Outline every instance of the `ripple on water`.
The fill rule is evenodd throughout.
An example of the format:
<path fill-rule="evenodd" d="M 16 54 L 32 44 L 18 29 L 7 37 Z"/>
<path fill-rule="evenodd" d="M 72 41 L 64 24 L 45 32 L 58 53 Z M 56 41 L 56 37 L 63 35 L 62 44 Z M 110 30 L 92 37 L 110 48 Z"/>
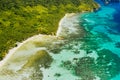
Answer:
<path fill-rule="evenodd" d="M 119 49 L 117 44 L 117 48 L 115 44 L 119 42 L 120 42 L 120 14 L 119 16 L 120 12 L 120 3 L 114 3 L 114 4 L 112 3 L 108 5 L 103 5 L 101 1 L 99 0 L 95 0 L 101 3 L 102 4 L 101 9 L 100 9 L 96 12 L 90 13 L 86 13 L 81 16 L 82 22 L 82 26 L 86 28 L 85 29 L 90 33 L 87 34 L 92 34 L 92 37 L 95 36 L 97 36 L 95 40 L 96 40 L 97 43 L 98 41 L 98 37 L 99 37 L 101 42 L 104 42 L 102 43 L 99 42 L 100 48 L 98 49 L 107 49 L 113 52 L 113 54 L 118 54 L 116 55 L 120 56 L 120 47 Z M 117 77 L 113 76 L 116 77 L 111 80 L 119 80 L 120 78 L 119 74 Z M 107 39 L 105 38 L 109 39 L 111 39 L 107 41 L 107 42 L 102 39 Z M 101 35 L 103 37 L 101 37 L 97 35 Z M 90 38 L 91 36 L 89 36 L 89 40 Z M 111 79 L 106 79 L 109 80 Z M 105 52 L 104 54 L 106 54 Z M 119 71 L 118 73 L 120 73 Z M 105 35 L 102 35 L 103 34 Z M 107 77 L 107 74 L 106 75 Z"/>

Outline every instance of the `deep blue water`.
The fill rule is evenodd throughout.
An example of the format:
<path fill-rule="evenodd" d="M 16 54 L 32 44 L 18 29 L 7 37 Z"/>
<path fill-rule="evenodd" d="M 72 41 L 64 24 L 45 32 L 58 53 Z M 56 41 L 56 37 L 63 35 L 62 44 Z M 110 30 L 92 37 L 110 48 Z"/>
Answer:
<path fill-rule="evenodd" d="M 80 20 L 80 24 L 84 29 L 85 27 L 86 33 L 87 35 L 81 39 L 81 38 L 69 43 L 68 45 L 64 46 L 63 50 L 64 49 L 66 49 L 62 52 L 59 53 L 64 53 L 59 55 L 54 54 L 56 55 L 58 59 L 55 59 L 56 61 L 58 60 L 59 63 L 61 57 L 61 60 L 64 55 L 66 57 L 64 57 L 67 62 L 67 65 L 65 62 L 65 65 L 61 67 L 65 69 L 66 69 L 75 76 L 79 76 L 83 79 L 73 79 L 70 77 L 66 76 L 67 79 L 70 80 L 120 80 L 120 14 L 119 16 L 120 11 L 119 6 L 120 8 L 120 3 L 113 3 L 107 4 L 107 5 L 102 2 L 102 0 L 96 0 L 101 6 L 99 10 L 94 12 L 88 12 L 81 14 L 79 20 Z M 64 78 L 62 79 L 61 76 L 57 79 L 56 76 L 54 80 L 65 80 Z M 81 56 L 81 53 L 84 54 L 82 58 L 79 58 L 79 52 Z M 46 80 L 50 80 L 51 77 L 47 75 L 48 77 L 48 79 Z M 64 60 L 60 61 L 64 64 Z M 60 65 L 57 69 L 61 68 Z M 71 53 L 73 53 L 72 56 L 71 55 L 70 57 Z M 91 56 L 91 58 L 88 56 L 89 55 Z M 54 68 L 53 66 L 53 70 L 54 72 Z M 70 63 L 68 62 L 69 60 L 70 62 Z M 93 54 L 89 54 L 90 53 L 91 53 Z M 77 55 L 78 57 L 75 56 Z M 82 52 L 83 50 L 84 52 Z M 83 53 L 85 52 L 85 54 Z M 61 55 L 63 56 L 59 56 Z M 67 54 L 68 53 L 70 54 Z M 74 59 L 71 59 L 72 58 Z M 97 59 L 94 59 L 95 58 Z M 79 61 L 80 60 L 82 61 Z M 58 64 L 57 65 L 58 67 Z M 61 72 L 60 73 L 61 75 Z"/>
<path fill-rule="evenodd" d="M 114 21 L 119 24 L 114 28 L 114 29 L 120 33 L 120 3 L 112 3 L 109 5 L 112 9 L 113 7 L 116 11 L 113 16 L 114 17 L 113 21 Z"/>
<path fill-rule="evenodd" d="M 111 15 L 113 16 L 113 22 L 116 22 L 117 24 L 117 25 L 113 27 L 115 28 L 111 28 L 117 31 L 119 34 L 120 32 L 120 2 L 110 2 L 112 3 L 105 5 L 107 4 L 103 4 L 105 3 L 101 1 L 103 0 L 94 0 L 97 2 L 102 6 L 100 7 L 106 6 L 104 7 L 109 7 L 115 9 L 115 13 Z M 117 0 L 113 0 L 115 1 Z"/>
<path fill-rule="evenodd" d="M 101 5 L 100 9 L 98 11 L 90 13 L 86 13 L 82 15 L 81 20 L 82 18 L 83 22 L 82 26 L 85 27 L 86 30 L 92 34 L 92 36 L 95 36 L 96 38 L 92 40 L 96 41 L 97 42 L 95 43 L 100 42 L 99 44 L 101 47 L 102 48 L 107 49 L 111 51 L 115 54 L 120 57 L 120 3 L 118 2 L 111 2 L 108 4 L 103 4 L 105 3 L 101 1 L 103 0 L 94 0 L 97 2 Z M 109 80 L 120 80 L 120 71 L 119 74 L 115 74 L 114 78 L 113 78 Z M 107 42 L 104 41 L 106 38 L 112 40 Z M 100 35 L 104 36 L 100 39 L 100 37 L 97 38 L 96 36 L 100 36 Z M 113 71 L 115 71 L 114 69 Z"/>

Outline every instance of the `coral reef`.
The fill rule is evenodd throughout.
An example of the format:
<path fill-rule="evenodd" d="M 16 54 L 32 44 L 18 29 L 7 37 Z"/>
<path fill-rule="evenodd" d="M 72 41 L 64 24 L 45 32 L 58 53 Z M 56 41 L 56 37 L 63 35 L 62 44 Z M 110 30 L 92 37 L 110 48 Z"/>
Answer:
<path fill-rule="evenodd" d="M 94 58 L 90 57 L 75 58 L 71 61 L 63 61 L 61 65 L 63 65 L 60 67 L 63 67 L 67 69 L 67 70 L 71 70 L 69 71 L 73 73 L 71 74 L 73 74 L 80 77 L 81 78 L 83 78 L 80 80 L 93 80 L 97 78 L 98 77 L 102 80 L 109 80 L 114 77 L 120 73 L 120 59 L 117 55 L 106 49 L 102 49 L 102 50 L 97 51 L 97 54 L 100 56 L 95 60 Z"/>

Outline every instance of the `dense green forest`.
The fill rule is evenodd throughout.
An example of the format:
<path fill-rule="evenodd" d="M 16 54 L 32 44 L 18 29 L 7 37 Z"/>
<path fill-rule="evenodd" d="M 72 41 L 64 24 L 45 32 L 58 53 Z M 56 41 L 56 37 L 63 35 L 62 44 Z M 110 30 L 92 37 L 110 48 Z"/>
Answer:
<path fill-rule="evenodd" d="M 15 42 L 20 42 L 32 36 L 40 33 L 43 34 L 55 34 L 58 27 L 58 23 L 61 18 L 65 15 L 65 13 L 79 12 L 84 11 L 92 11 L 98 8 L 98 4 L 92 0 L 0 0 L 0 60 L 2 60 L 4 56 L 5 56 L 9 49 L 14 48 L 12 47 L 16 46 Z"/>

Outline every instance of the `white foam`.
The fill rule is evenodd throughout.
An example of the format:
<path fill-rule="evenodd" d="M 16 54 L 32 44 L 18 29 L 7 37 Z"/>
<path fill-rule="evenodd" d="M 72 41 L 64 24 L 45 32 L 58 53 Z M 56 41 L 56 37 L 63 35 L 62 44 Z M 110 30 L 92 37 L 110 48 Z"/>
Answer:
<path fill-rule="evenodd" d="M 78 19 L 80 14 L 76 14 L 72 13 L 73 14 L 66 14 L 60 21 L 57 33 L 56 34 L 57 37 L 61 37 L 68 38 L 72 36 L 72 35 L 76 35 L 74 36 L 81 34 L 81 28 L 80 30 L 79 20 Z"/>
<path fill-rule="evenodd" d="M 32 74 L 32 69 L 31 71 L 28 66 L 25 71 L 23 68 L 24 68 L 23 66 L 27 63 L 31 56 L 32 56 L 38 51 L 42 50 L 46 50 L 49 48 L 46 45 L 50 46 L 50 48 L 56 48 L 56 45 L 62 42 L 64 42 L 65 41 L 58 38 L 56 37 L 61 37 L 62 34 L 64 38 L 65 37 L 68 37 L 72 35 L 79 35 L 78 32 L 80 26 L 77 25 L 79 24 L 77 19 L 78 15 L 72 14 L 68 14 L 61 20 L 59 25 L 60 25 L 58 29 L 57 34 L 56 36 L 47 35 L 43 35 L 39 34 L 29 38 L 21 43 L 19 43 L 17 47 L 14 48 L 9 50 L 9 52 L 5 58 L 0 62 L 0 80 L 14 80 L 19 79 L 17 80 L 22 80 L 24 76 L 27 80 L 31 80 L 27 77 Z M 63 74 L 65 75 L 58 80 L 63 80 L 67 75 L 66 79 L 70 78 L 68 79 L 71 80 L 76 78 L 78 78 L 74 76 L 70 77 L 72 74 L 68 71 L 58 67 L 59 63 L 61 60 L 72 59 L 75 57 L 80 57 L 85 56 L 84 52 L 82 51 L 81 55 L 74 55 L 74 53 L 70 52 L 67 55 L 68 51 L 63 50 L 61 54 L 58 54 L 54 55 L 50 54 L 54 59 L 57 63 L 56 62 L 51 64 L 52 66 L 49 70 L 45 69 L 42 69 L 44 74 L 48 75 L 48 73 L 53 76 L 53 73 L 55 73 L 57 69 L 61 74 Z M 41 45 L 43 46 L 36 46 L 35 42 L 42 43 L 46 43 Z M 47 77 L 44 77 L 43 80 L 54 80 L 55 78 L 47 79 Z M 64 53 L 65 55 L 65 56 L 63 55 Z M 10 72 L 10 73 L 7 72 L 11 71 Z M 81 33 L 80 31 L 79 33 Z M 22 72 L 19 72 L 20 71 Z"/>

